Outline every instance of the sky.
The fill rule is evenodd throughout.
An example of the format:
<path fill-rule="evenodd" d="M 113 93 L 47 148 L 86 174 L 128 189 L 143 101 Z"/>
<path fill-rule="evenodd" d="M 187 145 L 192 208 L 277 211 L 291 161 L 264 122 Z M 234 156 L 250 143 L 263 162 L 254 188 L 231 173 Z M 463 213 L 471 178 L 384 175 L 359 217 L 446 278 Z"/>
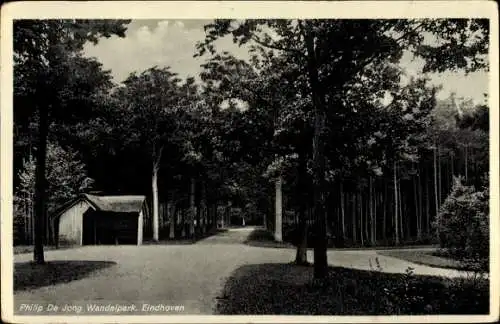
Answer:
<path fill-rule="evenodd" d="M 103 68 L 111 71 L 115 82 L 121 82 L 132 72 L 141 72 L 153 66 L 170 66 L 172 71 L 178 73 L 179 77 L 196 76 L 201 70 L 200 66 L 207 58 L 193 58 L 196 43 L 204 39 L 205 35 L 203 26 L 211 21 L 205 20 L 133 20 L 128 26 L 125 38 L 112 37 L 108 39 L 104 38 L 96 45 L 87 44 L 84 49 L 85 56 L 95 57 L 103 64 Z M 466 76 L 462 73 L 452 72 L 448 72 L 440 74 L 432 74 L 431 79 L 434 84 L 440 84 L 444 87 L 437 96 L 442 99 L 448 97 L 453 91 L 459 97 L 471 98 L 478 103 L 483 103 L 483 94 L 488 88 L 488 75 L 484 72 L 472 73 Z M 216 42 L 217 50 L 228 50 L 236 56 L 242 58 L 248 57 L 247 50 L 234 45 L 231 38 L 225 38 Z M 413 60 L 412 54 L 404 54 L 401 64 L 410 74 L 417 75 L 421 73 L 422 60 Z"/>

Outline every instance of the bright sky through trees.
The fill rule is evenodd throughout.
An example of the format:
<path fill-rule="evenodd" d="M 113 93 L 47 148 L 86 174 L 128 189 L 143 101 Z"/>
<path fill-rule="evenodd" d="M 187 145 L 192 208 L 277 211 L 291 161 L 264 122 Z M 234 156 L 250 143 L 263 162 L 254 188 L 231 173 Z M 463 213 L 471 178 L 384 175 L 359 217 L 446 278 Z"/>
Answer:
<path fill-rule="evenodd" d="M 142 71 L 152 66 L 171 66 L 173 71 L 183 77 L 188 75 L 195 76 L 201 71 L 200 64 L 204 62 L 205 58 L 193 58 L 189 53 L 195 53 L 194 45 L 205 37 L 203 26 L 210 21 L 204 20 L 135 20 L 130 24 L 125 38 L 114 37 L 101 40 L 96 46 L 88 44 L 85 49 L 85 53 L 89 56 L 93 56 L 103 63 L 105 69 L 110 69 L 116 82 L 122 82 L 132 71 Z M 438 94 L 438 98 L 447 98 L 451 92 L 455 92 L 458 97 L 468 97 L 479 103 L 483 103 L 483 93 L 488 86 L 487 73 L 481 71 L 469 74 L 465 79 L 462 73 L 449 72 L 431 75 L 433 83 L 443 85 L 443 90 Z M 248 58 L 248 52 L 246 48 L 238 48 L 229 37 L 217 42 L 217 48 L 229 51 L 239 58 Z M 422 65 L 422 60 L 414 60 L 409 53 L 403 56 L 401 64 L 409 73 L 415 75 L 420 73 Z"/>

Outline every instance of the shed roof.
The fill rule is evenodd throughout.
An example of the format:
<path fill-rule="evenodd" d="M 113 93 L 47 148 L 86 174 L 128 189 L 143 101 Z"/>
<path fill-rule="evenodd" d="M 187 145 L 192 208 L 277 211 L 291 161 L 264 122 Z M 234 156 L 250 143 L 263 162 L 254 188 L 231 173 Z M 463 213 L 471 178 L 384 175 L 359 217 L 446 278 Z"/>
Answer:
<path fill-rule="evenodd" d="M 63 205 L 54 213 L 53 217 L 57 217 L 80 201 L 87 201 L 95 210 L 109 212 L 132 213 L 141 211 L 145 201 L 146 197 L 138 195 L 103 196 L 100 196 L 88 194 L 81 194 L 81 195 L 69 202 Z"/>
<path fill-rule="evenodd" d="M 118 212 L 139 212 L 142 208 L 145 200 L 145 196 L 133 195 L 111 196 L 99 196 L 87 194 L 82 194 L 96 209 L 101 211 Z"/>

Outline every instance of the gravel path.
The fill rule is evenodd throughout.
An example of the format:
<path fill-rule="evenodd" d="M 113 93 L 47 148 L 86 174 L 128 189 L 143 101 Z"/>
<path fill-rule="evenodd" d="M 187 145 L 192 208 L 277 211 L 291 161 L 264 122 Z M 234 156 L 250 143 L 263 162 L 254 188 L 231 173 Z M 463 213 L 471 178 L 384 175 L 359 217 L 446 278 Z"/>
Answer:
<path fill-rule="evenodd" d="M 272 263 L 287 263 L 294 259 L 296 252 L 292 249 L 279 249 L 255 247 L 242 244 L 254 228 L 233 229 L 190 245 L 101 246 L 91 246 L 68 250 L 46 251 L 46 260 L 80 260 L 115 261 L 117 265 L 97 271 L 85 278 L 67 283 L 44 287 L 28 291 L 19 291 L 15 293 L 15 300 L 17 304 L 21 302 L 41 302 L 62 303 L 75 300 L 99 300 L 109 302 L 146 302 L 151 304 L 184 305 L 184 314 L 211 314 L 218 296 L 226 280 L 235 269 L 247 264 Z M 385 272 L 403 272 L 408 266 L 412 266 L 417 274 L 455 276 L 463 274 L 457 271 L 433 268 L 414 264 L 390 257 L 378 255 L 373 251 L 328 251 L 329 261 L 332 265 L 370 270 L 370 258 L 374 267 L 376 256 Z M 15 262 L 31 261 L 32 254 L 15 254 Z M 312 250 L 307 256 L 312 262 Z"/>

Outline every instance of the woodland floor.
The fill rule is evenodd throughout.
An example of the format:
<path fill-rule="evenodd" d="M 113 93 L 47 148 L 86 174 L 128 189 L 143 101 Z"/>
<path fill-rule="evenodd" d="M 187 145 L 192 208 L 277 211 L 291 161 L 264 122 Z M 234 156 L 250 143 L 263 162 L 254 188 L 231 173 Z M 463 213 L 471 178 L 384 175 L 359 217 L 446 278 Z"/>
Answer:
<path fill-rule="evenodd" d="M 47 266 L 33 266 L 30 262 L 32 255 L 28 253 L 15 255 L 15 304 L 40 302 L 63 303 L 74 301 L 145 302 L 184 306 L 184 314 L 229 314 L 254 312 L 257 302 L 272 298 L 273 303 L 294 304 L 302 294 L 325 298 L 325 294 L 337 304 L 336 308 L 331 305 L 331 312 L 348 314 L 352 303 L 357 304 L 356 314 L 370 314 L 377 311 L 377 306 L 372 304 L 374 296 L 360 294 L 358 300 L 350 300 L 347 293 L 341 303 L 334 295 L 330 283 L 327 290 L 311 288 L 312 268 L 289 265 L 296 255 L 293 249 L 262 248 L 245 244 L 254 227 L 230 229 L 189 245 L 98 246 L 81 247 L 69 250 L 46 251 Z M 345 279 L 348 284 L 345 289 L 356 289 L 360 287 L 372 287 L 383 276 L 388 277 L 380 282 L 396 282 L 409 266 L 413 267 L 416 275 L 439 276 L 450 278 L 465 277 L 465 272 L 448 269 L 434 268 L 379 254 L 374 250 L 360 250 L 352 251 L 330 250 L 328 254 L 332 277 Z M 291 309 L 262 308 L 273 313 L 323 313 L 325 305 L 311 310 L 302 304 Z M 239 300 L 246 300 L 248 305 L 238 309 Z M 313 262 L 312 251 L 308 251 L 308 261 Z M 377 259 L 382 272 L 375 270 Z M 437 291 L 446 286 L 436 283 Z M 478 300 L 482 300 L 484 292 L 479 292 Z M 253 285 L 261 290 L 246 289 Z M 442 295 L 433 295 L 429 298 L 442 298 Z M 305 300 L 314 303 L 315 298 Z M 373 279 L 366 279 L 370 273 Z"/>

